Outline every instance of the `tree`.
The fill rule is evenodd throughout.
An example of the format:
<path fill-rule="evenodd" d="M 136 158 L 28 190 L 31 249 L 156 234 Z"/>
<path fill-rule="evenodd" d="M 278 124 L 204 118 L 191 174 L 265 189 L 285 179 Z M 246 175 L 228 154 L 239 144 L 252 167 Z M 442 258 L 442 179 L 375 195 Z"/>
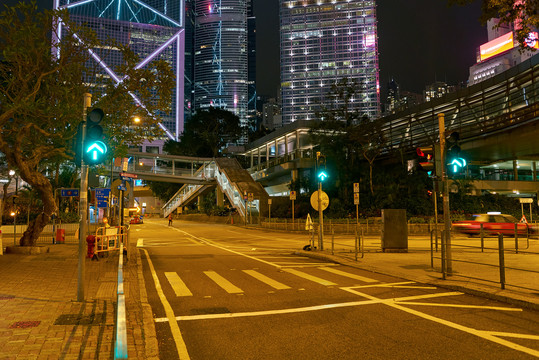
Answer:
<path fill-rule="evenodd" d="M 482 23 L 486 24 L 489 19 L 494 18 L 500 19 L 500 23 L 496 27 L 503 24 L 508 25 L 518 24 L 515 30 L 517 39 L 521 46 L 525 48 L 525 41 L 531 32 L 539 28 L 539 2 L 536 0 L 482 0 L 482 14 L 480 19 Z M 449 4 L 454 4 L 465 5 L 473 2 L 476 0 L 449 0 Z"/>
<path fill-rule="evenodd" d="M 240 123 L 239 117 L 231 112 L 224 110 L 211 107 L 207 110 L 202 110 L 197 112 L 186 124 L 179 142 L 168 141 L 165 145 L 164 150 L 171 154 L 188 156 L 209 157 L 220 157 L 222 151 L 227 145 L 236 144 L 240 141 L 244 131 Z"/>
<path fill-rule="evenodd" d="M 51 181 L 45 174 L 46 167 L 55 168 L 56 163 L 72 160 L 74 156 L 72 145 L 79 124 L 82 119 L 83 93 L 94 92 L 94 106 L 102 107 L 108 117 L 104 124 L 106 138 L 111 148 L 119 152 L 127 148 L 128 143 L 135 144 L 144 136 L 154 134 L 158 119 L 150 115 L 162 111 L 167 111 L 174 78 L 170 66 L 163 61 L 157 61 L 142 69 L 135 69 L 136 56 L 123 45 L 99 41 L 93 32 L 70 21 L 67 11 L 49 10 L 39 12 L 35 3 L 20 3 L 13 7 L 4 6 L 0 14 L 0 45 L 2 60 L 0 64 L 0 150 L 5 156 L 10 168 L 15 169 L 20 177 L 39 193 L 44 210 L 31 222 L 20 240 L 21 246 L 33 246 L 43 229 L 57 210 Z M 95 48 L 121 51 L 126 64 L 116 70 L 126 76 L 118 85 L 106 77 L 92 77 L 98 70 L 96 62 L 92 60 L 89 50 Z M 140 129 L 132 129 L 127 126 L 133 114 L 144 114 L 146 120 Z M 69 35 L 64 34 L 58 42 L 52 43 L 56 29 L 53 25 L 60 20 L 69 31 Z M 146 105 L 145 110 L 133 102 L 129 93 L 136 94 Z M 52 56 L 51 43 L 61 56 Z M 98 79 L 99 83 L 88 84 L 84 79 Z M 88 64 L 96 64 L 93 68 Z"/>

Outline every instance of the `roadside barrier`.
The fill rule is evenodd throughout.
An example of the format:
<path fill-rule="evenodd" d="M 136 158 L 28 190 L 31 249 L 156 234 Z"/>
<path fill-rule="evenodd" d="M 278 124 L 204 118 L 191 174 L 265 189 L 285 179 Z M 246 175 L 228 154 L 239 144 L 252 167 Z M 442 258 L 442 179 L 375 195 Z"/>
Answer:
<path fill-rule="evenodd" d="M 100 253 L 116 250 L 119 250 L 122 244 L 127 252 L 128 236 L 128 226 L 117 226 L 115 227 L 101 227 L 96 230 L 95 237 L 95 248 L 94 252 L 97 256 Z"/>

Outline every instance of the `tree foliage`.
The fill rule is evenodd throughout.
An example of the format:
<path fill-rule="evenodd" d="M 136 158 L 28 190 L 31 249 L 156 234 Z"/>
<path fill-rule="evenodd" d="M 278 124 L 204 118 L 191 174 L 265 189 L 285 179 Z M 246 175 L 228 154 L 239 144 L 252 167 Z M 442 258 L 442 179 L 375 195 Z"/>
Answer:
<path fill-rule="evenodd" d="M 495 26 L 504 25 L 510 25 L 517 24 L 515 31 L 518 42 L 524 47 L 525 41 L 528 37 L 530 32 L 535 31 L 539 26 L 539 2 L 535 0 L 482 0 L 482 14 L 480 19 L 482 23 L 486 24 L 489 19 L 494 18 L 500 19 L 500 23 Z M 476 0 L 449 0 L 450 4 L 466 5 Z"/>
<path fill-rule="evenodd" d="M 0 150 L 4 155 L 10 168 L 15 169 L 20 177 L 38 192 L 43 204 L 43 212 L 30 224 L 20 240 L 20 245 L 33 245 L 50 218 L 57 210 L 53 194 L 53 185 L 45 174 L 47 168 L 55 168 L 56 164 L 74 159 L 73 141 L 83 114 L 83 93 L 93 92 L 94 106 L 101 107 L 107 115 L 104 124 L 106 140 L 116 155 L 126 150 L 128 144 L 136 144 L 140 139 L 154 136 L 158 119 L 149 115 L 160 111 L 167 112 L 174 80 L 170 66 L 163 61 L 156 61 L 146 68 L 136 70 L 137 56 L 124 45 L 99 40 L 95 34 L 83 26 L 70 21 L 67 11 L 50 10 L 38 11 L 35 2 L 29 3 L 21 2 L 13 7 L 4 7 L 0 14 L 0 47 L 1 51 L 0 74 Z M 123 53 L 124 65 L 114 69 L 124 79 L 118 84 L 108 77 L 93 77 L 99 68 L 88 50 L 97 48 Z M 144 125 L 134 129 L 128 125 L 135 114 L 144 116 Z M 61 20 L 68 32 L 57 41 L 55 24 Z M 139 97 L 145 106 L 138 106 L 132 99 L 130 93 Z M 98 79 L 99 83 L 90 84 L 82 79 Z"/>

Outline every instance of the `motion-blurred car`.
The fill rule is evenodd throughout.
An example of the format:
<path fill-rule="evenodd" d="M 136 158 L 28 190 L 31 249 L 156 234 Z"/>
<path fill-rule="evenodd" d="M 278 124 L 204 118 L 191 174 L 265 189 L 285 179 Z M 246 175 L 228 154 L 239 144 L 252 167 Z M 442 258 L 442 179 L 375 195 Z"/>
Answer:
<path fill-rule="evenodd" d="M 527 233 L 535 233 L 537 229 L 526 223 L 520 222 L 513 216 L 496 212 L 492 212 L 485 214 L 480 214 L 474 215 L 472 220 L 452 222 L 453 229 L 457 231 L 471 236 L 480 234 L 480 228 L 483 223 L 483 235 L 496 235 L 500 233 L 507 236 L 514 236 L 515 230 L 515 224 L 517 224 L 517 229 L 518 235 L 524 235 Z"/>
<path fill-rule="evenodd" d="M 130 224 L 143 224 L 143 216 L 141 215 L 134 215 L 130 220 Z"/>

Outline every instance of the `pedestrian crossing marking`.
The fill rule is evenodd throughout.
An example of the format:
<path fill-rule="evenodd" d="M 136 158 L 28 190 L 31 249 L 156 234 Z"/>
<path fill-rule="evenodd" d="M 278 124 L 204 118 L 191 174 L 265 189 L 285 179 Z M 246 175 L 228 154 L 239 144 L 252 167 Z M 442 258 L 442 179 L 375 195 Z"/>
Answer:
<path fill-rule="evenodd" d="M 270 278 L 254 270 L 243 270 L 245 273 L 278 290 L 289 289 L 290 289 L 290 287 L 277 281 Z"/>
<path fill-rule="evenodd" d="M 327 286 L 337 285 L 338 284 L 332 282 L 306 273 L 295 269 L 284 269 L 282 270 L 308 280 Z"/>
<path fill-rule="evenodd" d="M 354 274 L 339 270 L 334 268 L 326 267 L 320 267 L 319 269 L 336 274 L 342 276 L 369 283 L 378 282 L 378 280 L 373 279 Z"/>
<path fill-rule="evenodd" d="M 243 290 L 237 287 L 220 275 L 213 271 L 204 271 L 205 274 L 219 286 L 229 293 L 234 294 L 243 293 Z"/>
<path fill-rule="evenodd" d="M 172 272 L 165 272 L 165 275 L 167 279 L 172 287 L 177 297 L 186 296 L 193 296 L 193 295 L 186 285 L 177 274 L 178 273 Z"/>

